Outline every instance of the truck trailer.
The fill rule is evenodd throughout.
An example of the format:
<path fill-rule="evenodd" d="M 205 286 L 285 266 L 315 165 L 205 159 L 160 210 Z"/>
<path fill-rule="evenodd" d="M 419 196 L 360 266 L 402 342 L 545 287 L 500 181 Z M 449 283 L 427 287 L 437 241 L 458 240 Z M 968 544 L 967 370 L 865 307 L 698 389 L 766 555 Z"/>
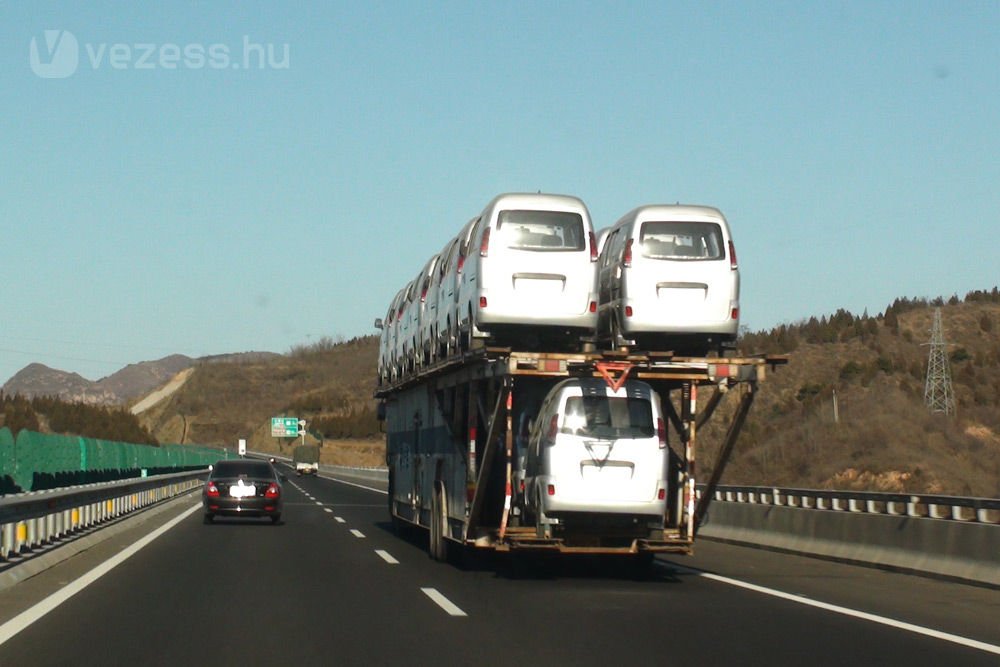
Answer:
<path fill-rule="evenodd" d="M 570 353 L 524 351 L 484 346 L 424 367 L 376 390 L 379 418 L 384 421 L 388 475 L 388 510 L 394 527 L 418 526 L 429 530 L 429 554 L 438 561 L 472 549 L 505 552 L 630 554 L 649 563 L 655 553 L 691 554 L 697 530 L 767 369 L 788 362 L 784 356 L 753 356 L 726 358 L 680 357 L 668 352 L 631 352 L 627 350 Z M 663 417 L 660 445 L 669 449 L 661 473 L 664 514 L 651 523 L 600 510 L 581 522 L 572 517 L 546 517 L 544 523 L 525 498 L 525 447 L 533 428 L 546 428 L 535 420 L 551 389 L 568 378 L 597 378 L 615 390 L 637 380 L 656 391 Z M 713 415 L 723 399 L 732 394 L 737 400 L 712 476 L 700 494 L 696 492 L 697 432 Z M 598 479 L 604 472 L 600 456 L 583 462 Z"/>

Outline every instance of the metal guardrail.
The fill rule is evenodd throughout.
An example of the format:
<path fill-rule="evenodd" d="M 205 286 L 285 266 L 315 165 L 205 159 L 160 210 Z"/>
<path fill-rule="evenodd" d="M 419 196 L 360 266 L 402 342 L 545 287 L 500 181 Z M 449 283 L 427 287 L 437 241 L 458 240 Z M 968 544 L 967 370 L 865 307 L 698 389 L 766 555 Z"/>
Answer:
<path fill-rule="evenodd" d="M 10 560 L 12 556 L 35 549 L 75 533 L 186 492 L 201 485 L 208 470 L 199 470 L 123 480 L 107 483 L 85 485 L 52 490 L 11 495 L 0 498 L 0 560 Z"/>
<path fill-rule="evenodd" d="M 926 518 L 988 524 L 1000 524 L 1000 499 L 920 494 L 842 491 L 746 486 L 718 486 L 712 501 L 717 501 L 781 506 L 808 509 L 838 511 L 863 514 L 878 514 Z"/>

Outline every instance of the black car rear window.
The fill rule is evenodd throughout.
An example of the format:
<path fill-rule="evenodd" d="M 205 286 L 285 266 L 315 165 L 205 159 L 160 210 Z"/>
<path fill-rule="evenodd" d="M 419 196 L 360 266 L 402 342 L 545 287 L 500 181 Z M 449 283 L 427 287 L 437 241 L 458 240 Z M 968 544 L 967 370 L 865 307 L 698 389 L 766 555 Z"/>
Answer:
<path fill-rule="evenodd" d="M 251 477 L 273 477 L 274 475 L 272 466 L 267 461 L 233 460 L 231 461 L 220 461 L 214 466 L 212 475 L 215 477 L 237 477 L 244 475 Z"/>

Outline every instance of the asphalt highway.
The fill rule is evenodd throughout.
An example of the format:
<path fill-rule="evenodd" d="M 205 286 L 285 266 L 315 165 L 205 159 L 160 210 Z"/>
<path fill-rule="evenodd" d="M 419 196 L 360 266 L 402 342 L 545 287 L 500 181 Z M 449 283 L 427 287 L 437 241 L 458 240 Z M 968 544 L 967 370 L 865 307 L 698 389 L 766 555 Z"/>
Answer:
<path fill-rule="evenodd" d="M 336 480 L 289 476 L 283 522 L 220 519 L 204 526 L 196 494 L 174 502 L 173 508 L 0 593 L 0 665 L 239 665 L 617 665 L 1000 665 L 1000 591 L 706 541 L 699 542 L 694 557 L 658 558 L 652 577 L 640 581 L 621 563 L 610 559 L 524 560 L 496 556 L 476 559 L 462 568 L 428 559 L 424 534 L 394 535 L 387 520 L 384 493 Z"/>

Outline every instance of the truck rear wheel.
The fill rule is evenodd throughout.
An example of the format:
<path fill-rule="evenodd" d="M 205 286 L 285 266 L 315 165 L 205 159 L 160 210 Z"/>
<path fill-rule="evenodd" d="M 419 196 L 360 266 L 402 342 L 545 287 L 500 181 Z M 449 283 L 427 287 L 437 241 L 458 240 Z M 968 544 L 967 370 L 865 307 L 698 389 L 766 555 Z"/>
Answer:
<path fill-rule="evenodd" d="M 430 534 L 429 541 L 429 556 L 437 561 L 442 562 L 448 560 L 448 547 L 446 535 L 448 526 L 446 497 L 444 489 L 439 484 L 435 484 L 431 500 Z"/>

